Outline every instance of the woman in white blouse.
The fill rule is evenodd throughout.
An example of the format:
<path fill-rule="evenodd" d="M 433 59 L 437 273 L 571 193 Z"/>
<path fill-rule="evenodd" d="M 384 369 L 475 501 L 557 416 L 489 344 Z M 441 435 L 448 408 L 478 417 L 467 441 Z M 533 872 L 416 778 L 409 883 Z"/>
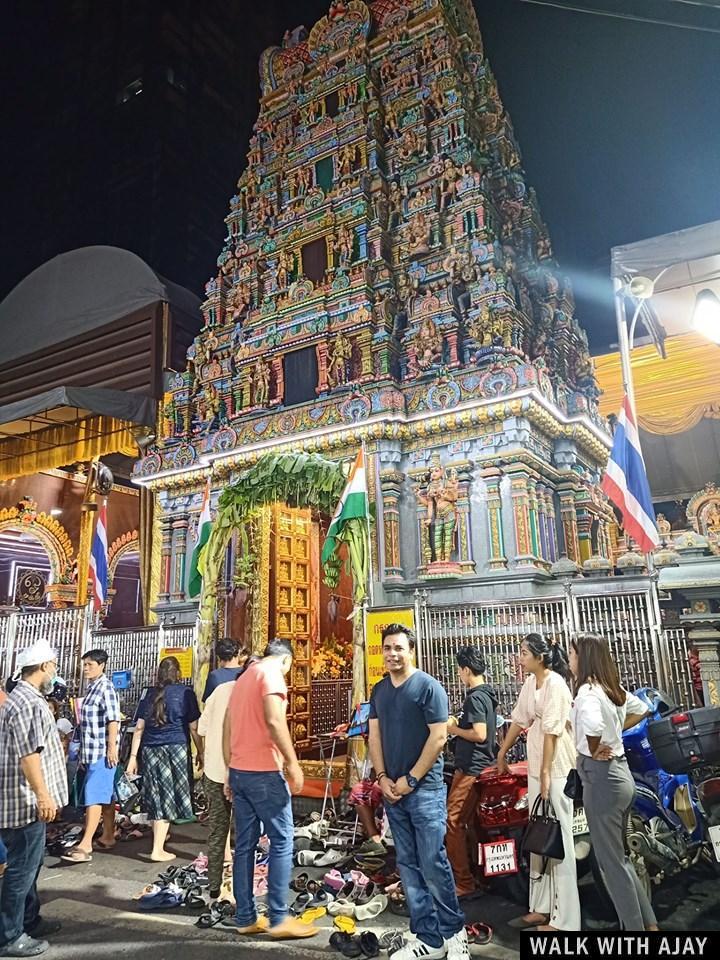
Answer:
<path fill-rule="evenodd" d="M 507 768 L 506 754 L 521 733 L 527 729 L 528 779 L 528 799 L 531 810 L 539 794 L 551 802 L 555 815 L 560 822 L 566 855 L 562 861 L 547 860 L 531 854 L 530 874 L 531 878 L 529 913 L 509 922 L 514 927 L 548 930 L 576 931 L 581 929 L 581 920 L 572 829 L 573 803 L 563 792 L 568 773 L 575 766 L 575 751 L 569 728 L 571 697 L 568 681 L 570 674 L 564 650 L 537 634 L 529 634 L 521 644 L 520 662 L 527 677 L 511 715 L 511 724 L 498 755 L 498 770 L 503 773 Z"/>
<path fill-rule="evenodd" d="M 583 784 L 583 800 L 593 848 L 622 927 L 626 931 L 658 930 L 652 907 L 636 873 L 626 855 L 624 838 L 627 816 L 632 805 L 635 787 L 624 753 L 622 731 L 642 720 L 648 709 L 637 697 L 623 689 L 607 642 L 602 636 L 584 635 L 570 642 L 570 667 L 575 679 L 575 697 L 571 713 L 577 751 L 577 769 Z"/>

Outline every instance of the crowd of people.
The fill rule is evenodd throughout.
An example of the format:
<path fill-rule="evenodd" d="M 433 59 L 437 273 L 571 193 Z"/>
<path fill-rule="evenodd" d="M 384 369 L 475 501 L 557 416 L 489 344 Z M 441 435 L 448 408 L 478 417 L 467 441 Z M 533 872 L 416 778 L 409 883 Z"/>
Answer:
<path fill-rule="evenodd" d="M 526 677 L 498 751 L 498 698 L 486 678 L 486 666 L 479 647 L 463 646 L 456 653 L 458 675 L 467 692 L 460 717 L 450 717 L 447 693 L 436 679 L 415 667 L 415 639 L 410 629 L 393 623 L 382 632 L 385 677 L 372 688 L 368 739 L 374 779 L 352 791 L 369 848 L 378 853 L 386 848 L 373 809 L 383 803 L 414 939 L 399 946 L 393 960 L 462 960 L 470 956 L 463 901 L 476 894 L 476 878 L 470 865 L 467 829 L 473 813 L 475 778 L 490 764 L 506 770 L 509 751 L 521 733 L 527 736 L 529 803 L 547 801 L 560 825 L 567 855 L 558 861 L 531 856 L 529 911 L 511 923 L 526 929 L 575 931 L 582 927 L 572 837 L 573 803 L 564 790 L 571 770 L 580 777 L 592 844 L 624 930 L 657 930 L 654 912 L 624 851 L 623 825 L 635 791 L 623 752 L 622 731 L 645 716 L 645 705 L 622 688 L 607 642 L 595 635 L 573 639 L 567 658 L 562 648 L 533 633 L 520 644 L 520 661 Z M 192 820 L 193 746 L 209 805 L 209 894 L 217 898 L 230 860 L 236 914 L 223 922 L 245 936 L 265 933 L 276 940 L 312 938 L 320 929 L 289 914 L 288 895 L 292 879 L 294 826 L 291 797 L 302 792 L 305 779 L 288 728 L 286 710 L 293 651 L 288 640 L 272 640 L 262 658 L 250 657 L 234 640 L 219 640 L 216 651 L 220 666 L 209 675 L 201 711 L 193 690 L 182 682 L 178 660 L 168 656 L 160 664 L 156 683 L 139 704 L 126 770 L 130 777 L 142 768 L 142 807 L 152 823 L 152 861 L 165 862 L 175 856 L 165 848 L 170 824 Z M 59 924 L 41 917 L 37 883 L 44 856 L 46 828 L 68 802 L 66 759 L 60 731 L 47 702 L 57 674 L 56 653 L 42 640 L 19 654 L 12 691 L 0 706 L 0 956 L 21 957 L 41 955 Z M 106 670 L 107 652 L 93 649 L 82 656 L 86 688 L 77 725 L 85 823 L 80 841 L 63 858 L 70 864 L 90 862 L 94 847 L 109 850 L 115 843 L 114 787 L 120 749 L 120 705 Z M 258 912 L 253 889 L 255 854 L 262 833 L 269 841 L 266 914 Z M 443 753 L 450 738 L 455 767 L 449 792 L 445 783 Z"/>

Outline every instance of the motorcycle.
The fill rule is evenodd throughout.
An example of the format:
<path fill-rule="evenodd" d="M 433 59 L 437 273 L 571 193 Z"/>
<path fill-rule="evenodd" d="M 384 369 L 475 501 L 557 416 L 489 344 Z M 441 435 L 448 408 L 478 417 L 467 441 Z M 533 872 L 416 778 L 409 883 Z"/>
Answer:
<path fill-rule="evenodd" d="M 653 887 L 659 885 L 665 878 L 704 862 L 718 871 L 720 856 L 720 779 L 711 771 L 699 769 L 690 773 L 670 773 L 661 767 L 651 744 L 648 732 L 651 725 L 662 719 L 675 716 L 682 720 L 686 715 L 663 694 L 652 688 L 642 688 L 634 694 L 647 705 L 649 714 L 639 723 L 623 732 L 623 741 L 629 768 L 635 781 L 635 798 L 626 823 L 625 840 L 628 856 L 649 897 Z M 606 905 L 612 906 L 602 873 L 593 855 L 590 860 L 596 886 Z M 713 833 L 717 838 L 713 851 Z"/>
<path fill-rule="evenodd" d="M 519 903 L 527 905 L 529 896 L 530 871 L 529 857 L 522 854 L 522 838 L 529 816 L 527 762 L 510 763 L 507 774 L 500 774 L 496 767 L 487 767 L 475 780 L 476 795 L 475 814 L 468 830 L 481 881 L 502 884 L 507 894 Z M 579 878 L 590 869 L 591 847 L 587 822 L 582 805 L 576 805 L 573 823 L 574 850 Z"/>

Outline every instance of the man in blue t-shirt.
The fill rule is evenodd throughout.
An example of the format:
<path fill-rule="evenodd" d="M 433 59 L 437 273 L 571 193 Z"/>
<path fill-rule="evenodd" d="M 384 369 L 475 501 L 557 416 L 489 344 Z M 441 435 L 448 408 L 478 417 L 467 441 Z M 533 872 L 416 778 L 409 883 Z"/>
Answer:
<path fill-rule="evenodd" d="M 441 754 L 447 738 L 448 700 L 446 693 L 436 680 L 414 666 L 415 639 L 411 629 L 392 623 L 382 633 L 384 664 L 388 674 L 374 686 L 371 697 L 369 729 L 370 756 L 385 800 L 385 807 L 396 849 L 398 867 L 410 913 L 411 929 L 418 939 L 393 954 L 393 960 L 438 960 L 447 956 L 451 960 L 465 960 L 469 955 L 464 916 L 459 907 L 453 876 L 445 849 L 446 819 L 446 795 Z"/>
<path fill-rule="evenodd" d="M 220 685 L 227 682 L 234 682 L 243 671 L 244 665 L 248 657 L 248 650 L 240 645 L 240 641 L 230 638 L 220 638 L 215 645 L 215 653 L 219 666 L 208 674 L 202 698 L 203 704 L 207 701 L 213 691 Z"/>

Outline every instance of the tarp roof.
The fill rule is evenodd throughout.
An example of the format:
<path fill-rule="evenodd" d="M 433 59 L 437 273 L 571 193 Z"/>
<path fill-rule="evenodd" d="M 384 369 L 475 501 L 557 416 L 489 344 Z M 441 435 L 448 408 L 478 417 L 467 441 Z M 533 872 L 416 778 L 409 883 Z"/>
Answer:
<path fill-rule="evenodd" d="M 622 281 L 637 276 L 646 276 L 655 282 L 655 292 L 649 303 L 668 337 L 690 330 L 697 293 L 703 289 L 712 289 L 720 298 L 720 220 L 621 246 L 614 247 L 611 252 L 611 276 Z"/>
<path fill-rule="evenodd" d="M 126 250 L 109 246 L 91 246 L 77 249 L 57 256 L 39 267 L 21 281 L 0 304 L 0 363 L 6 363 L 70 339 L 134 313 L 148 305 L 159 302 L 166 302 L 190 315 L 198 315 L 201 300 L 188 290 L 160 277 L 138 256 Z"/>

